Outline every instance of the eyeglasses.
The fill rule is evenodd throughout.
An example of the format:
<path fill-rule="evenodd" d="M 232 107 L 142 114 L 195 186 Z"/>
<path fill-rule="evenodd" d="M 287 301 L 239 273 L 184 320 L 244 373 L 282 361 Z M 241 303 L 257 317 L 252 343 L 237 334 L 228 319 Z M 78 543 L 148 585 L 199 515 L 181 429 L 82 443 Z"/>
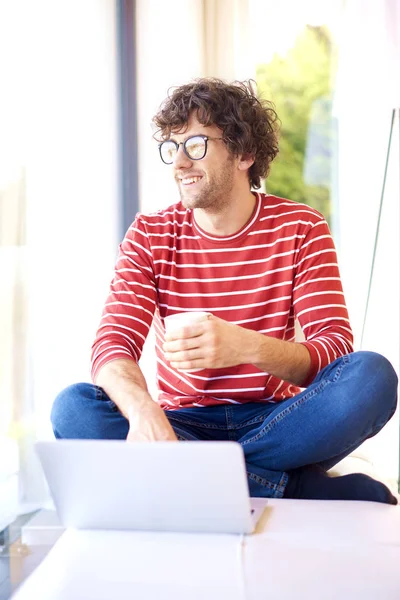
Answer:
<path fill-rule="evenodd" d="M 167 165 L 172 164 L 179 150 L 179 146 L 183 145 L 183 150 L 187 157 L 192 160 L 200 160 L 204 158 L 207 152 L 207 144 L 208 140 L 221 140 L 224 138 L 218 137 L 211 137 L 203 135 L 196 135 L 190 137 L 183 142 L 178 143 L 173 140 L 166 140 L 159 144 L 159 149 L 161 160 Z"/>

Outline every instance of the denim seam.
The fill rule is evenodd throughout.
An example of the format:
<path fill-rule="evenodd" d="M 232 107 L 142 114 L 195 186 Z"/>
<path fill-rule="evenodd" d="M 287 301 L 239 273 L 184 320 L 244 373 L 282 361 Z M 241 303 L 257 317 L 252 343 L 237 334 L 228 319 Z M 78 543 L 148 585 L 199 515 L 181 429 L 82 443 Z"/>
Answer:
<path fill-rule="evenodd" d="M 275 493 L 275 497 L 283 497 L 284 493 L 287 483 L 288 479 L 288 475 L 286 472 L 282 472 L 282 475 L 279 482 L 275 484 L 264 478 L 260 476 L 249 471 L 247 471 L 247 474 L 250 479 L 272 491 Z"/>
<path fill-rule="evenodd" d="M 266 416 L 262 415 L 258 415 L 258 416 L 252 418 L 252 419 L 242 422 L 238 423 L 233 426 L 234 429 L 240 429 L 258 423 L 265 421 Z"/>
<path fill-rule="evenodd" d="M 224 425 L 220 426 L 213 423 L 208 423 L 193 421 L 189 419 L 177 417 L 170 414 L 170 413 L 174 411 L 170 411 L 169 413 L 168 411 L 168 420 L 173 420 L 177 422 L 177 423 L 195 426 L 197 427 L 201 427 L 207 429 L 214 429 L 225 430 L 227 429 L 226 425 Z"/>
<path fill-rule="evenodd" d="M 180 423 L 185 424 L 192 425 L 209 429 L 223 429 L 221 430 L 229 429 L 233 429 L 235 430 L 258 423 L 265 421 L 265 416 L 258 416 L 246 421 L 235 424 L 230 420 L 228 426 L 224 425 L 220 425 L 205 423 L 204 422 L 200 423 L 183 417 L 184 418 L 170 414 L 175 411 L 168 411 L 168 420 L 172 419 Z"/>
<path fill-rule="evenodd" d="M 226 406 L 225 409 L 226 419 L 226 423 L 227 427 L 228 437 L 230 441 L 236 441 L 236 429 L 233 422 L 233 414 L 232 407 L 230 406 Z"/>
<path fill-rule="evenodd" d="M 104 392 L 102 388 L 96 385 L 94 386 L 96 393 L 96 400 L 100 400 L 104 398 L 103 397 Z"/>
<path fill-rule="evenodd" d="M 176 432 L 175 431 L 176 438 L 177 436 L 178 441 L 193 441 L 189 439 L 184 437 Z"/>
<path fill-rule="evenodd" d="M 94 385 L 94 386 L 96 393 L 96 400 L 99 400 L 107 402 L 113 412 L 118 412 L 119 410 L 118 406 L 111 400 L 100 386 L 98 386 Z"/>
<path fill-rule="evenodd" d="M 232 415 L 232 410 L 230 406 L 225 406 L 226 427 L 228 430 L 233 428 Z"/>

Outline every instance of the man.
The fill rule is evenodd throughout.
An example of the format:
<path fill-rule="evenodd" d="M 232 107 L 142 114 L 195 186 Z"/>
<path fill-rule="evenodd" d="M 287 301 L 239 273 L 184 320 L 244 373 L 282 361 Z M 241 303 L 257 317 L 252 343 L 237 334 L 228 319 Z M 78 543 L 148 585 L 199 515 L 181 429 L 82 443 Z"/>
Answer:
<path fill-rule="evenodd" d="M 250 492 L 253 496 L 368 500 L 394 504 L 398 503 L 385 485 L 359 473 L 331 479 L 326 471 L 366 440 L 377 433 L 393 415 L 397 400 L 397 377 L 390 363 L 377 353 L 352 351 L 352 336 L 332 238 L 323 216 L 308 206 L 255 192 L 277 153 L 277 115 L 270 104 L 258 101 L 250 84 L 227 84 L 217 79 L 202 79 L 175 89 L 153 120 L 158 128 L 160 157 L 176 180 L 181 201 L 152 215 L 138 214 L 121 244 L 113 279 L 93 348 L 92 359 L 94 385 L 81 383 L 67 388 L 56 399 L 52 413 L 53 430 L 57 438 L 95 438 L 141 440 L 237 440 L 245 452 Z M 154 317 L 160 395 L 156 404 L 151 397 L 137 361 Z M 164 318 L 183 311 L 208 311 L 211 317 L 165 334 Z M 300 322 L 306 341 L 295 342 L 295 317 Z"/>

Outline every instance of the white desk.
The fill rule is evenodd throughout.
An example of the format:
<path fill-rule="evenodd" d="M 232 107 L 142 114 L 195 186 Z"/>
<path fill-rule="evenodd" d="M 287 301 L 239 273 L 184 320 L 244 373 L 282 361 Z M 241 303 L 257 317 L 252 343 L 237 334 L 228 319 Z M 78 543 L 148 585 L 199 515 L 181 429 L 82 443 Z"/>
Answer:
<path fill-rule="evenodd" d="M 400 508 L 368 502 L 301 501 L 283 499 L 270 501 L 254 535 L 246 537 L 223 535 L 155 534 L 139 532 L 85 531 L 68 530 L 60 538 L 43 562 L 13 596 L 14 600 L 129 600 L 136 598 L 143 600 L 255 600 L 271 598 L 282 600 L 302 599 L 331 600 L 400 600 Z"/>

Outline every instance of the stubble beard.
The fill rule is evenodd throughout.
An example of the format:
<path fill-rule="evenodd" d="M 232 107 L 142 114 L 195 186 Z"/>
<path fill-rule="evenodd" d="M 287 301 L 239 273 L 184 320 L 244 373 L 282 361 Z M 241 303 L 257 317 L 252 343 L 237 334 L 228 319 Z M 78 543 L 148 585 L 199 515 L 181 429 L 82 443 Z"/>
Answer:
<path fill-rule="evenodd" d="M 178 188 L 183 206 L 188 209 L 194 209 L 196 208 L 206 210 L 213 213 L 220 213 L 229 203 L 230 194 L 233 188 L 233 161 L 228 157 L 226 164 L 221 169 L 219 173 L 212 175 L 207 183 L 202 185 L 202 189 L 195 195 L 189 194 L 185 194 L 181 187 Z"/>

